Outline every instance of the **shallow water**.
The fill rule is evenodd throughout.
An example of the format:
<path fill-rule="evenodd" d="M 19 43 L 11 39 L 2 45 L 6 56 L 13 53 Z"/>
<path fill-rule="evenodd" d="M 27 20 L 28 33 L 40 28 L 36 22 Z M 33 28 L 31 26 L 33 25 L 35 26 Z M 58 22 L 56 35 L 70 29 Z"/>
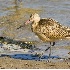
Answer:
<path fill-rule="evenodd" d="M 5 16 L 11 15 L 15 14 L 18 15 L 18 20 L 15 15 L 14 17 L 13 15 L 13 17 L 16 21 L 16 18 L 18 21 L 21 17 L 25 18 L 25 20 L 29 18 L 30 14 L 33 13 L 38 12 L 38 13 L 41 17 L 42 18 L 49 18 L 49 17 L 53 18 L 58 21 L 63 25 L 70 27 L 70 0 L 20 0 L 22 1 L 17 3 L 19 4 L 14 3 L 16 2 L 13 0 L 0 0 L 0 17 Z M 29 41 L 37 41 L 39 42 L 35 44 L 37 47 L 43 50 L 45 50 L 49 45 L 49 43 L 42 43 L 38 37 L 27 28 L 24 28 L 22 32 L 22 30 L 18 30 L 15 32 L 19 33 L 15 35 L 16 40 L 18 38 L 19 40 L 23 38 L 25 38 Z M 65 58 L 69 58 L 70 56 L 68 53 L 70 50 L 70 49 L 65 49 L 64 46 L 70 46 L 70 40 L 64 40 L 62 41 L 57 41 L 55 46 L 53 47 L 52 48 L 52 55 L 59 56 Z M 1 33 L 4 29 L 5 31 L 5 28 L 1 28 L 0 26 L 0 35 L 3 33 Z M 45 52 L 44 51 L 44 55 L 48 55 L 49 53 L 49 51 Z M 21 21 L 19 22 L 23 24 L 24 21 L 25 23 L 24 19 L 22 23 Z M 4 51 L 2 48 L 1 52 Z M 62 46 L 64 48 L 59 48 Z M 16 8 L 16 4 L 18 6 Z M 46 45 L 48 46 L 45 46 Z"/>
<path fill-rule="evenodd" d="M 60 22 L 60 23 L 67 26 L 70 26 L 69 24 L 70 24 L 70 20 L 69 19 L 70 18 L 70 14 L 69 13 L 70 13 L 70 0 L 61 0 L 61 1 L 60 0 L 22 0 L 22 3 L 20 4 L 18 1 L 18 4 L 19 6 L 21 5 L 22 8 L 33 8 L 33 9 L 39 9 L 43 11 L 40 13 L 40 15 L 42 18 L 47 18 L 47 17 L 50 17 L 55 19 Z M 14 7 L 15 6 L 14 0 L 7 0 L 6 2 L 5 0 L 0 0 L 0 16 L 5 16 L 5 15 L 8 15 L 9 13 L 13 11 L 15 12 L 14 10 L 17 10 L 10 7 Z M 21 4 L 22 4 L 22 5 Z M 8 8 L 8 9 L 7 8 Z M 7 10 L 6 10 L 7 9 Z"/>

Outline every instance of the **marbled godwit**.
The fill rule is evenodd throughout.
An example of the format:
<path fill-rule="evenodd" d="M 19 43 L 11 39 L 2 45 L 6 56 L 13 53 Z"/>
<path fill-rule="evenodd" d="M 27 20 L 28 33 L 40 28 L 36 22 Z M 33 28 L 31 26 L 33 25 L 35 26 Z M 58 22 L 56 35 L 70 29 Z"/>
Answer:
<path fill-rule="evenodd" d="M 32 30 L 42 41 L 46 42 L 50 42 L 50 45 L 52 45 L 46 49 L 47 51 L 50 47 L 50 52 L 49 56 L 50 58 L 51 52 L 51 46 L 53 46 L 55 45 L 55 41 L 59 39 L 67 39 L 65 38 L 70 37 L 70 30 L 66 27 L 63 26 L 58 22 L 53 19 L 49 18 L 40 19 L 39 15 L 35 13 L 36 14 L 33 14 L 31 15 L 29 20 L 25 23 L 26 25 L 31 22 L 32 22 L 31 25 Z M 51 43 L 52 41 L 53 43 L 54 44 Z"/>

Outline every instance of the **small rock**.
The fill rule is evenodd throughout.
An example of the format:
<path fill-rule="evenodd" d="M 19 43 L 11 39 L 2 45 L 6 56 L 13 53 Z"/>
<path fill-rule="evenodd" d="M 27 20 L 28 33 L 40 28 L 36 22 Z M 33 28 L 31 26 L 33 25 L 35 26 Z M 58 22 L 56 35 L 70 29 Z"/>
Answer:
<path fill-rule="evenodd" d="M 28 65 L 28 63 L 25 63 L 25 65 Z"/>
<path fill-rule="evenodd" d="M 1 67 L 1 69 L 6 69 L 3 67 Z"/>
<path fill-rule="evenodd" d="M 70 51 L 68 54 L 70 55 Z"/>
<path fill-rule="evenodd" d="M 3 22 L 2 22 L 0 23 L 5 23 Z"/>
<path fill-rule="evenodd" d="M 24 42 L 27 44 L 29 42 Z"/>
<path fill-rule="evenodd" d="M 63 61 L 65 59 L 60 59 L 60 61 Z"/>

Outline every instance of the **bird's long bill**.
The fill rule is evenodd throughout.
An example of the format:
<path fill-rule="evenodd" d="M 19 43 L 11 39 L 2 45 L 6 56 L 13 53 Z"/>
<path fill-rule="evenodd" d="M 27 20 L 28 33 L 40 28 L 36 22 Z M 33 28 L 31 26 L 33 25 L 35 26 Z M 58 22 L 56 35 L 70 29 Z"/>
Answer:
<path fill-rule="evenodd" d="M 30 20 L 27 20 L 25 23 L 26 26 L 29 22 L 30 24 Z"/>

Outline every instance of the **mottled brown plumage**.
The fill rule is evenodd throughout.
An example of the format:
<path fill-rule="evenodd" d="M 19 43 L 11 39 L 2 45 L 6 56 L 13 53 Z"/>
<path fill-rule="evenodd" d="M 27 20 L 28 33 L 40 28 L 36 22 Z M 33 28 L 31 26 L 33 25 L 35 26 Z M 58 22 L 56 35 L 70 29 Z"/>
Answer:
<path fill-rule="evenodd" d="M 51 19 L 52 18 L 40 19 L 39 15 L 35 13 L 35 14 L 31 15 L 29 21 L 32 21 L 32 30 L 36 35 L 38 35 L 38 36 L 42 41 L 54 41 L 54 40 L 58 40 L 58 39 L 65 39 L 66 37 L 70 36 L 68 31 L 67 28 L 61 25 L 61 24 L 59 24 L 59 22 L 55 21 L 54 19 Z M 36 19 L 36 18 L 38 18 Z M 35 20 L 34 20 L 35 19 Z M 39 20 L 38 19 L 39 19 Z M 36 21 L 37 20 L 37 21 Z"/>
<path fill-rule="evenodd" d="M 39 38 L 44 41 L 53 41 L 57 39 L 61 39 L 66 38 L 67 34 L 68 36 L 68 31 L 65 29 L 57 22 L 52 19 L 48 18 L 50 19 L 41 19 L 38 24 L 35 28 L 32 27 L 33 32 L 38 35 Z"/>

